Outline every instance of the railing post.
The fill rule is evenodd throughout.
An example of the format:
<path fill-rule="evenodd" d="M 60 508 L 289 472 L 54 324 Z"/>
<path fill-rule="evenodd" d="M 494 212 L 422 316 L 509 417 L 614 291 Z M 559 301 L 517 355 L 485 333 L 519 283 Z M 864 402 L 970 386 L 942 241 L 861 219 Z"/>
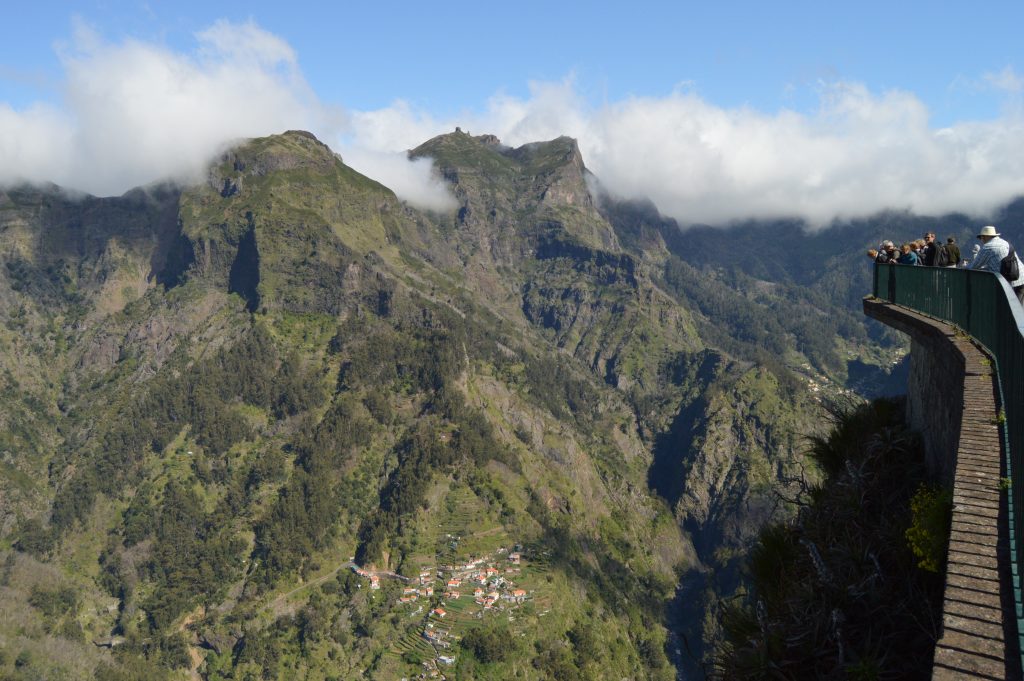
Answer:
<path fill-rule="evenodd" d="M 966 290 L 966 321 L 965 330 L 969 330 L 972 329 L 972 311 L 973 307 L 972 302 L 973 298 L 972 287 L 973 275 L 969 272 L 967 272 L 966 277 L 965 292 Z"/>

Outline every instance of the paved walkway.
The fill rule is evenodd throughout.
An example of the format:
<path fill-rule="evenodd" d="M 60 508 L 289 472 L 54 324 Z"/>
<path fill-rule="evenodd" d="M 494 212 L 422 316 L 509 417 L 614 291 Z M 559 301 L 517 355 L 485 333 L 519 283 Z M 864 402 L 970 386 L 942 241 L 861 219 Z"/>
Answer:
<path fill-rule="evenodd" d="M 943 634 L 936 644 L 932 675 L 933 681 L 953 679 L 999 679 L 1021 678 L 1009 562 L 1006 496 L 1000 485 L 1005 475 L 999 428 L 996 424 L 996 382 L 991 363 L 968 338 L 955 332 L 953 327 L 893 304 L 865 300 L 865 312 L 881 321 L 893 320 L 897 328 L 912 333 L 915 326 L 932 334 L 938 331 L 964 359 L 963 409 L 954 475 L 952 526 L 949 547 L 943 608 Z"/>
<path fill-rule="evenodd" d="M 1000 490 L 1003 473 L 999 429 L 996 423 L 995 380 L 990 362 L 967 339 L 954 337 L 950 339 L 965 357 L 964 406 L 954 479 L 953 513 L 943 611 L 943 635 L 936 645 L 933 680 L 968 678 L 994 679 L 1019 678 L 1020 672 L 1011 675 L 1012 662 L 1020 658 L 1006 649 L 1014 637 L 1012 590 L 1009 586 L 1009 565 L 1005 494 Z M 1003 621 L 1003 612 L 1008 613 L 1009 636 Z"/>

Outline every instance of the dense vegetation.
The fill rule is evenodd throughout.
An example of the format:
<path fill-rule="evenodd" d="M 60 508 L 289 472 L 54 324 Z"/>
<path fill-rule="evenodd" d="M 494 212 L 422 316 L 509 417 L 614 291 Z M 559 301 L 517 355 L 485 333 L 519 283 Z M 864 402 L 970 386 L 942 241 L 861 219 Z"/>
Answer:
<path fill-rule="evenodd" d="M 935 535 L 942 552 L 930 559 L 942 566 L 951 506 L 943 505 L 940 517 L 946 523 L 932 523 L 926 531 L 912 512 L 912 496 L 925 477 L 921 446 L 902 421 L 902 403 L 878 401 L 838 414 L 830 435 L 815 439 L 811 453 L 828 476 L 820 486 L 805 489 L 795 521 L 765 528 L 749 559 L 750 594 L 743 600 L 722 607 L 722 620 L 726 637 L 718 655 L 714 676 L 725 679 L 930 678 L 933 646 L 941 631 L 942 574 L 918 566 L 920 562 L 907 538 L 910 527 Z"/>
<path fill-rule="evenodd" d="M 830 293 L 789 277 L 788 265 L 755 269 L 696 261 L 661 217 L 594 199 L 577 144 L 568 137 L 515 150 L 461 132 L 436 138 L 416 152 L 433 156 L 461 206 L 443 216 L 416 212 L 305 133 L 294 132 L 241 144 L 211 164 L 205 182 L 185 189 L 153 188 L 113 199 L 73 198 L 51 189 L 0 191 L 0 387 L 9 398 L 0 407 L 1 608 L 16 615 L 0 626 L 0 673 L 22 678 L 164 679 L 402 678 L 443 663 L 451 679 L 674 678 L 676 651 L 666 615 L 681 576 L 699 563 L 730 584 L 731 569 L 796 459 L 796 432 L 812 429 L 817 408 L 803 379 L 816 371 L 842 382 L 847 354 L 871 345 L 860 319 L 848 310 L 830 313 Z M 441 589 L 410 604 L 398 600 L 421 572 L 484 557 L 497 563 L 528 595 L 486 611 L 469 597 L 447 600 Z M 681 597 L 699 621 L 706 595 L 694 588 Z M 449 648 L 427 642 L 426 631 L 450 628 Z M 381 575 L 379 591 L 351 570 L 356 565 Z M 521 573 L 503 558 L 513 546 L 524 553 Z M 444 603 L 449 619 L 428 613 Z"/>
<path fill-rule="evenodd" d="M 707 266 L 699 269 L 672 255 L 665 261 L 664 284 L 684 302 L 700 313 L 700 333 L 714 345 L 736 356 L 779 368 L 778 358 L 782 358 L 794 348 L 814 366 L 827 373 L 842 373 L 846 367 L 836 348 L 835 339 L 841 337 L 855 343 L 868 340 L 863 322 L 853 311 L 836 306 L 827 296 L 812 289 L 790 284 L 777 284 L 767 287 L 740 268 L 722 274 Z"/>

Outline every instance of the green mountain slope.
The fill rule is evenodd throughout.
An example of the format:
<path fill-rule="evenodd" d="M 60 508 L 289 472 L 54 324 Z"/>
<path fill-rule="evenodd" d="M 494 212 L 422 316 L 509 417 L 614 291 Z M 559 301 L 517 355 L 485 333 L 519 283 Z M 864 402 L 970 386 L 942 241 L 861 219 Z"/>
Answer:
<path fill-rule="evenodd" d="M 0 195 L 0 358 L 7 399 L 0 408 L 4 604 L 12 615 L 0 628 L 3 669 L 106 678 L 402 678 L 440 668 L 451 678 L 673 678 L 694 661 L 679 658 L 672 628 L 682 626 L 699 658 L 707 598 L 735 587 L 738 556 L 766 520 L 786 515 L 774 495 L 800 467 L 801 434 L 815 430 L 818 404 L 786 366 L 808 361 L 799 347 L 771 363 L 745 351 L 760 341 L 732 337 L 665 237 L 595 203 L 576 141 L 565 138 L 509 150 L 492 137 L 455 133 L 430 140 L 412 154 L 432 157 L 460 206 L 449 215 L 420 214 L 353 169 L 309 134 L 295 131 L 238 145 L 211 164 L 205 181 L 187 188 L 154 187 L 111 199 L 69 196 L 57 188 L 7 190 Z M 765 337 L 784 344 L 785 329 Z"/>

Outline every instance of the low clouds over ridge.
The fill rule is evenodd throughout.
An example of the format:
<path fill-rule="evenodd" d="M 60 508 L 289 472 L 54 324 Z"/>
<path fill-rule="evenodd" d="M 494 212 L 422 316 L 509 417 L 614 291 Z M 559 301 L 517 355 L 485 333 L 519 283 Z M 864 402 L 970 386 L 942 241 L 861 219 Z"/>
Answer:
<path fill-rule="evenodd" d="M 954 209 L 982 215 L 1024 192 L 1024 118 L 1019 107 L 1007 107 L 999 119 L 961 123 L 942 129 L 930 127 L 927 107 L 912 92 L 872 92 L 860 84 L 838 83 L 821 86 L 819 110 L 808 113 L 718 107 L 685 88 L 661 97 L 639 97 L 592 107 L 571 82 L 532 84 L 528 98 L 495 95 L 480 110 L 443 120 L 401 101 L 377 111 L 348 111 L 320 100 L 303 77 L 295 51 L 284 41 L 254 24 L 217 23 L 196 35 L 196 50 L 187 54 L 139 41 L 108 44 L 85 28 L 79 28 L 71 46 L 60 53 L 64 74 L 62 106 L 35 105 L 19 110 L 0 102 L 0 184 L 20 180 L 49 181 L 98 194 L 115 194 L 162 177 L 188 178 L 229 141 L 297 128 L 308 129 L 343 155 L 347 163 L 385 184 L 412 204 L 442 211 L 454 204 L 427 162 L 406 162 L 404 151 L 458 125 L 475 133 L 494 133 L 512 147 L 565 134 L 578 138 L 585 163 L 617 198 L 646 197 L 681 223 L 717 223 L 757 217 L 801 217 L 818 226 L 836 217 L 866 216 L 889 207 L 936 215 Z M 1010 67 L 982 76 L 1012 97 L 1020 95 L 1021 77 Z"/>
<path fill-rule="evenodd" d="M 330 110 L 320 105 L 299 72 L 294 52 L 285 42 L 251 23 L 238 26 L 221 21 L 198 34 L 195 54 L 179 54 L 161 46 L 135 41 L 109 45 L 85 26 L 77 27 L 72 45 L 59 50 L 64 76 L 62 109 L 40 104 L 20 112 L 0 102 L 0 182 L 26 180 L 53 182 L 97 194 L 118 194 L 134 186 L 169 177 L 184 179 L 198 171 L 229 140 L 299 127 L 328 129 L 335 124 Z"/>
<path fill-rule="evenodd" d="M 837 218 L 867 216 L 885 209 L 906 209 L 926 215 L 957 211 L 983 215 L 1024 193 L 1024 118 L 1011 112 L 994 121 L 962 123 L 939 130 L 929 127 L 927 107 L 911 93 L 894 91 L 879 95 L 858 84 L 839 83 L 821 87 L 819 110 L 810 115 L 784 110 L 772 115 L 746 108 L 720 108 L 685 90 L 657 98 L 636 98 L 592 108 L 579 97 L 572 82 L 534 84 L 527 100 L 496 95 L 483 113 L 460 118 L 463 129 L 494 133 L 511 146 L 568 134 L 578 139 L 584 160 L 609 192 L 619 198 L 645 197 L 683 224 L 720 223 L 749 218 L 800 217 L 817 227 Z M 356 138 L 381 146 L 390 139 L 397 148 L 414 143 L 407 134 L 453 129 L 454 121 L 443 125 L 401 103 L 386 110 L 362 113 L 352 121 Z"/>

